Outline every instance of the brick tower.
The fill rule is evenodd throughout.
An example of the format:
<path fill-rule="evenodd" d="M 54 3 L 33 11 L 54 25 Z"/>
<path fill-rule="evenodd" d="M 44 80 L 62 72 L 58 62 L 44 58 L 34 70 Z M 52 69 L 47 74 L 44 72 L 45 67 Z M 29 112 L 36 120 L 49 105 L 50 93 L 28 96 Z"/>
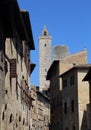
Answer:
<path fill-rule="evenodd" d="M 43 28 L 42 33 L 39 37 L 39 73 L 40 87 L 40 91 L 42 91 L 48 88 L 49 86 L 49 81 L 46 81 L 46 78 L 47 72 L 50 66 L 51 62 L 51 43 L 52 39 L 50 35 L 48 33 L 48 29 L 47 31 L 46 26 L 44 26 L 44 30 Z"/>

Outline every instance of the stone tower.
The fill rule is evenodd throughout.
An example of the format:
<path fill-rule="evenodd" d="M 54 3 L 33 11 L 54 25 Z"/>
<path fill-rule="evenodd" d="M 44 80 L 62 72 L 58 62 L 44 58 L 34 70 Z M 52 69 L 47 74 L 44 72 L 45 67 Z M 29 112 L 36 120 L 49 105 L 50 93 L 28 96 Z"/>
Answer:
<path fill-rule="evenodd" d="M 39 78 L 40 82 L 39 80 L 40 84 L 40 91 L 42 91 L 49 87 L 49 81 L 46 81 L 46 78 L 47 72 L 51 64 L 51 43 L 52 39 L 50 35 L 48 33 L 48 29 L 47 31 L 46 26 L 44 26 L 44 30 L 43 28 L 42 33 L 39 37 Z"/>
<path fill-rule="evenodd" d="M 63 45 L 57 45 L 59 46 L 55 46 L 54 49 L 53 56 L 53 60 L 62 60 L 64 57 L 69 55 L 69 48 L 67 46 Z"/>

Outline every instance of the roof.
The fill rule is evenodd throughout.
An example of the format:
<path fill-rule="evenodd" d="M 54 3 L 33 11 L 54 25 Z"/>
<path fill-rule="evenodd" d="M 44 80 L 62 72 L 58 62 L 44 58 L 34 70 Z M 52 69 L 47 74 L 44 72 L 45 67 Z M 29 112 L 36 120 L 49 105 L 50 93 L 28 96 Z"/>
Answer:
<path fill-rule="evenodd" d="M 30 49 L 34 49 L 33 37 L 32 36 L 31 26 L 29 22 L 29 17 L 28 12 L 21 12 L 18 5 L 17 0 L 1 0 L 0 3 L 0 23 L 2 27 L 4 35 L 5 35 L 5 37 L 9 38 L 13 38 L 13 32 L 16 31 L 17 31 L 18 34 L 21 40 L 23 40 L 29 42 L 29 45 Z"/>
<path fill-rule="evenodd" d="M 32 73 L 36 65 L 37 64 L 31 63 L 31 73 Z"/>
<path fill-rule="evenodd" d="M 27 42 L 29 47 L 30 47 L 31 50 L 34 50 L 35 49 L 33 37 L 31 25 L 29 16 L 29 12 L 27 11 L 21 11 L 22 16 L 24 21 L 25 27 L 27 32 L 28 38 Z"/>
<path fill-rule="evenodd" d="M 14 26 L 18 28 L 17 29 L 21 38 L 24 40 L 25 39 L 27 39 L 27 37 L 25 33 L 24 23 L 23 22 L 20 12 L 17 1 L 15 0 L 6 0 L 8 1 L 4 0 L 1 0 L 0 3 L 0 23 L 2 24 L 4 33 L 5 35 L 5 37 L 13 37 L 13 31 L 14 27 L 13 29 Z"/>
<path fill-rule="evenodd" d="M 49 69 L 47 73 L 47 78 L 45 79 L 49 80 L 52 72 L 55 67 L 55 65 L 59 64 L 59 60 L 57 60 L 53 61 L 53 62 Z"/>
<path fill-rule="evenodd" d="M 74 69 L 89 69 L 91 66 L 91 64 L 80 64 L 78 65 L 73 65 L 73 67 L 61 74 L 59 77 L 61 77 L 70 71 Z"/>
<path fill-rule="evenodd" d="M 50 100 L 46 95 L 39 91 L 36 91 L 37 93 L 38 94 L 42 97 L 48 100 L 49 101 Z"/>
<path fill-rule="evenodd" d="M 44 94 L 40 91 L 39 92 L 39 87 L 37 86 L 32 86 L 31 89 L 34 90 L 37 94 L 38 95 L 39 95 L 44 98 L 48 100 L 49 102 L 50 99 Z"/>
<path fill-rule="evenodd" d="M 83 81 L 91 81 L 91 67 L 90 67 L 88 72 L 84 78 Z"/>

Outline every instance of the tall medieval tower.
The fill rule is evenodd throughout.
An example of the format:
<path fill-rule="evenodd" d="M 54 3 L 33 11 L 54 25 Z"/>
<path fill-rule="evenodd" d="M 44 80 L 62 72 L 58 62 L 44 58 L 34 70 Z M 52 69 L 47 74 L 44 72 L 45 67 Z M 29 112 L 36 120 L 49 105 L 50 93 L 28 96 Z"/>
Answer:
<path fill-rule="evenodd" d="M 49 81 L 46 81 L 47 72 L 51 64 L 51 43 L 52 39 L 50 35 L 48 33 L 48 29 L 47 31 L 46 26 L 44 26 L 44 30 L 43 28 L 42 33 L 39 37 L 39 73 L 40 87 L 40 91 L 42 91 L 48 88 L 49 86 Z"/>

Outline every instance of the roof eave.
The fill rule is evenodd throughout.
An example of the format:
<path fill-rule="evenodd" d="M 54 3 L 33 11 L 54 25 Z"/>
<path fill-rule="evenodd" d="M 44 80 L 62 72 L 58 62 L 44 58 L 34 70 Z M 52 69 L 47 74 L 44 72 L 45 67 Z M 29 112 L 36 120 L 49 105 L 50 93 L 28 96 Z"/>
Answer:
<path fill-rule="evenodd" d="M 30 50 L 34 50 L 35 49 L 33 36 L 32 31 L 31 25 L 29 17 L 29 15 L 28 11 L 21 11 L 21 12 L 25 26 L 26 30 L 27 30 L 28 40 L 27 42 L 30 49 Z"/>
<path fill-rule="evenodd" d="M 54 67 L 55 67 L 55 65 L 59 63 L 59 60 L 55 60 L 55 62 L 54 60 L 50 67 L 48 71 L 46 79 L 49 80 L 50 80 L 50 77 Z"/>
<path fill-rule="evenodd" d="M 83 81 L 91 81 L 91 67 L 88 72 L 84 78 Z"/>
<path fill-rule="evenodd" d="M 17 1 L 18 0 L 6 0 L 8 1 L 4 0 L 1 0 L 0 3 L 0 22 L 2 26 L 5 37 L 12 38 L 13 38 L 13 32 L 15 27 L 16 29 L 16 30 L 21 40 L 26 40 L 27 42 L 28 38 L 24 24 L 20 11 Z"/>

